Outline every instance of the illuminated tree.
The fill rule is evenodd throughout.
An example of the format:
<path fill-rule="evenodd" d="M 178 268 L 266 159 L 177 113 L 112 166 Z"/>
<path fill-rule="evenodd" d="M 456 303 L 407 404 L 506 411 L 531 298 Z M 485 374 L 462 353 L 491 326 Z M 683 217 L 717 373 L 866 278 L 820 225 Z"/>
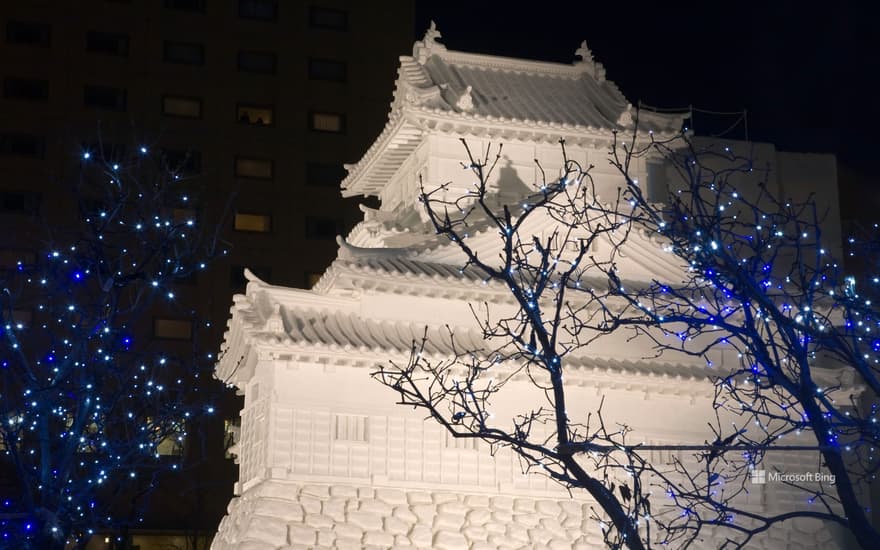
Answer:
<path fill-rule="evenodd" d="M 57 194 L 69 201 L 69 218 L 46 222 L 44 235 L 18 246 L 32 248 L 3 276 L 0 299 L 3 319 L 0 349 L 0 464 L 12 482 L 0 503 L 0 546 L 19 548 L 62 548 L 67 544 L 82 547 L 96 530 L 117 530 L 139 524 L 142 500 L 154 489 L 162 473 L 182 468 L 181 443 L 188 430 L 194 430 L 203 415 L 212 413 L 217 391 L 202 381 L 210 378 L 211 355 L 198 349 L 198 337 L 206 328 L 191 309 L 180 303 L 177 284 L 205 269 L 213 258 L 224 253 L 214 231 L 187 206 L 196 199 L 168 160 L 141 147 L 130 159 L 109 162 L 90 150 L 83 153 L 77 181 Z M 175 312 L 181 329 L 191 331 L 191 342 L 176 345 L 162 344 L 152 338 L 152 314 Z"/>
<path fill-rule="evenodd" d="M 613 270 L 607 270 L 613 293 L 630 305 L 621 318 L 639 336 L 654 338 L 656 353 L 673 351 L 702 355 L 719 348 L 735 349 L 740 361 L 739 367 L 716 375 L 716 406 L 739 417 L 727 433 L 738 445 L 754 448 L 743 456 L 747 470 L 758 466 L 786 440 L 811 441 L 816 450 L 804 455 L 835 477 L 834 485 L 799 485 L 811 513 L 847 528 L 864 549 L 880 545 L 880 533 L 870 524 L 866 493 L 877 472 L 879 436 L 877 413 L 880 313 L 875 304 L 879 280 L 873 273 L 861 286 L 832 252 L 841 245 L 823 238 L 823 224 L 828 208 L 811 199 L 796 201 L 770 192 L 770 171 L 725 147 L 699 146 L 683 137 L 640 145 L 634 139 L 613 149 L 612 162 L 625 177 L 623 200 L 632 206 L 631 222 L 661 236 L 671 251 L 688 266 L 689 275 L 683 282 L 656 281 L 646 289 L 624 289 Z M 675 175 L 669 194 L 663 204 L 651 203 L 627 169 L 635 159 L 652 155 L 663 158 Z M 760 182 L 753 193 L 744 193 L 740 186 L 746 175 Z M 877 242 L 876 235 L 850 236 L 850 243 Z M 655 338 L 658 325 L 665 337 L 674 334 L 676 338 Z M 707 342 L 700 348 L 689 344 L 696 340 Z"/>
<path fill-rule="evenodd" d="M 859 383 L 875 390 L 876 341 L 869 334 L 879 329 L 878 316 L 820 242 L 821 216 L 811 201 L 799 205 L 773 196 L 763 184 L 745 199 L 735 190 L 737 178 L 757 176 L 750 162 L 727 151 L 698 150 L 683 136 L 661 143 L 646 131 L 625 144 L 615 142 L 609 160 L 622 174 L 616 200 L 600 203 L 589 170 L 564 156 L 561 178 L 544 178 L 517 204 L 502 204 L 489 183 L 502 151 L 478 158 L 466 150 L 475 188 L 455 197 L 448 186 L 422 187 L 422 201 L 434 230 L 457 245 L 466 258 L 461 271 L 510 292 L 513 308 L 472 305 L 486 345 L 480 349 L 463 348 L 450 330 L 449 338 L 458 352 L 452 357 L 438 358 L 427 349 L 428 339 L 415 343 L 408 363 L 383 366 L 373 376 L 398 393 L 401 403 L 424 411 L 457 437 L 481 438 L 494 449 L 508 448 L 521 457 L 525 470 L 546 474 L 568 488 L 586 490 L 598 504 L 593 513 L 610 548 L 688 545 L 709 527 L 726 537 L 725 547 L 743 547 L 772 526 L 797 518 L 824 520 L 846 528 L 864 548 L 876 548 L 878 540 L 858 491 L 874 476 L 877 439 L 874 405 L 863 405 L 856 394 Z M 596 340 L 621 331 L 645 343 L 655 356 L 681 353 L 704 358 L 715 393 L 705 444 L 653 445 L 629 441 L 630 426 L 604 422 L 601 405 L 566 402 L 565 369 Z M 749 489 L 749 478 L 771 452 L 800 457 L 838 478 L 838 485 L 789 483 L 804 496 L 802 505 L 771 516 L 737 504 Z M 682 268 L 674 279 L 629 285 L 617 268 L 631 243 L 639 240 L 666 249 Z M 629 168 L 647 157 L 665 162 L 673 177 L 667 201 L 651 202 Z M 490 407 L 519 381 L 526 380 L 540 390 L 539 400 L 521 404 L 522 412 L 512 419 L 495 419 Z M 471 235 L 497 233 L 498 256 L 470 247 Z M 687 452 L 687 457 L 652 464 L 649 451 Z M 737 357 L 736 366 L 711 367 L 716 354 Z M 593 407 L 584 421 L 573 421 L 568 410 Z M 838 378 L 839 386 L 821 382 Z"/>

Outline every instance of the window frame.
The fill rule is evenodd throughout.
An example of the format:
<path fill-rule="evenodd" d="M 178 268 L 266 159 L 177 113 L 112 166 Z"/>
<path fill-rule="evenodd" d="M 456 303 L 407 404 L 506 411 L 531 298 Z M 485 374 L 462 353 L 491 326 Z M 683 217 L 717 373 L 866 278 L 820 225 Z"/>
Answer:
<path fill-rule="evenodd" d="M 9 215 L 31 217 L 35 217 L 39 216 L 43 201 L 43 194 L 37 191 L 14 189 L 2 189 L 0 192 L 0 215 Z M 7 208 L 7 200 L 16 197 L 21 198 L 21 208 Z"/>
<path fill-rule="evenodd" d="M 194 337 L 195 327 L 192 319 L 176 317 L 154 316 L 153 318 L 152 331 L 152 337 L 157 340 L 170 341 L 176 341 L 180 342 L 193 341 Z M 166 335 L 162 335 L 158 329 L 158 324 L 161 322 L 167 322 L 177 324 L 187 324 L 189 329 L 187 336 L 183 337 L 170 335 L 170 333 L 166 333 Z"/>
<path fill-rule="evenodd" d="M 275 164 L 274 159 L 265 157 L 257 157 L 245 155 L 236 155 L 234 158 L 234 168 L 233 173 L 236 178 L 251 179 L 266 181 L 270 181 L 275 179 Z M 262 176 L 248 175 L 244 174 L 239 171 L 239 161 L 250 161 L 267 162 L 269 167 L 269 176 Z"/>
<path fill-rule="evenodd" d="M 344 83 L 348 82 L 348 62 L 325 58 L 321 58 L 309 57 L 308 62 L 308 71 L 307 75 L 310 80 L 327 82 Z M 340 78 L 316 75 L 315 68 L 322 65 L 329 66 L 336 65 L 342 67 L 342 73 Z"/>
<path fill-rule="evenodd" d="M 277 75 L 278 57 L 276 52 L 257 50 L 238 50 L 236 60 L 237 65 L 236 66 L 239 72 L 264 75 Z M 264 56 L 268 57 L 271 56 L 272 63 L 271 72 L 259 70 L 254 70 L 250 68 L 246 68 L 242 61 L 243 56 L 248 56 L 246 55 Z"/>
<path fill-rule="evenodd" d="M 190 66 L 204 66 L 206 61 L 205 49 L 205 45 L 199 42 L 195 42 L 168 40 L 163 40 L 163 62 L 171 64 Z M 189 61 L 180 57 L 176 58 L 169 55 L 169 46 L 179 46 L 196 48 L 198 53 L 197 61 Z"/>
<path fill-rule="evenodd" d="M 340 32 L 346 32 L 350 30 L 348 11 L 342 9 L 311 5 L 309 8 L 309 25 L 310 29 L 328 30 Z M 319 22 L 319 15 L 323 12 L 329 14 L 334 13 L 334 14 L 343 16 L 344 22 L 340 25 L 323 24 Z"/>
<path fill-rule="evenodd" d="M 336 112 L 319 110 L 309 110 L 308 119 L 308 127 L 310 131 L 326 134 L 345 135 L 347 132 L 347 118 L 345 114 Z M 315 116 L 334 116 L 339 118 L 340 126 L 340 130 L 333 130 L 318 128 L 315 124 Z"/>
<path fill-rule="evenodd" d="M 236 123 L 244 125 L 252 126 L 275 127 L 275 107 L 271 104 L 260 104 L 245 102 L 240 102 L 236 104 Z M 241 109 L 260 109 L 269 111 L 270 121 L 269 123 L 253 121 L 243 121 L 241 118 Z"/>
<path fill-rule="evenodd" d="M 185 96 L 173 94 L 163 94 L 161 98 L 161 115 L 176 118 L 192 120 L 200 120 L 203 118 L 204 104 L 203 100 L 199 97 L 193 96 Z M 198 104 L 198 115 L 190 115 L 168 112 L 166 106 L 166 102 L 170 100 L 175 100 L 190 101 Z"/>
<path fill-rule="evenodd" d="M 11 20 L 7 21 L 5 32 L 5 43 L 9 44 L 42 47 L 47 48 L 51 47 L 52 31 L 52 24 L 38 21 Z M 31 26 L 33 30 L 38 30 L 37 34 L 44 35 L 39 37 L 37 41 L 23 40 L 12 40 L 10 30 L 17 25 L 25 26 L 23 27 Z"/>
<path fill-rule="evenodd" d="M 112 86 L 85 84 L 83 87 L 83 106 L 88 108 L 97 109 L 115 112 L 127 112 L 127 88 L 119 88 Z M 119 106 L 113 107 L 102 104 L 88 103 L 88 90 L 104 92 L 113 91 L 117 94 L 117 99 L 121 96 L 121 109 Z"/>
<path fill-rule="evenodd" d="M 50 88 L 49 80 L 45 79 L 8 76 L 3 78 L 3 95 L 4 99 L 28 101 L 41 102 L 46 102 L 49 100 Z M 16 84 L 23 84 L 27 85 L 40 85 L 43 89 L 44 93 L 39 94 L 39 96 L 19 95 L 11 93 Z"/>
<path fill-rule="evenodd" d="M 188 7 L 176 5 L 176 0 L 164 0 L 163 7 L 166 9 L 194 13 L 206 13 L 207 1 L 205 0 L 196 0 L 193 2 L 200 5 L 200 7 Z"/>
<path fill-rule="evenodd" d="M 233 218 L 233 230 L 237 232 L 242 233 L 265 235 L 273 233 L 273 217 L 271 213 L 262 213 L 244 210 L 239 210 L 234 213 Z M 238 226 L 238 220 L 239 216 L 258 217 L 265 218 L 267 222 L 265 230 L 240 228 Z"/>
<path fill-rule="evenodd" d="M 279 2 L 276 0 L 238 0 L 236 12 L 238 18 L 251 21 L 273 22 L 277 22 L 279 18 Z M 243 7 L 247 3 L 260 4 L 264 4 L 273 8 L 271 17 L 264 17 L 251 14 L 249 15 L 243 14 Z"/>
<path fill-rule="evenodd" d="M 305 216 L 305 238 L 311 240 L 332 240 L 338 235 L 344 234 L 344 221 L 340 218 L 336 218 L 321 216 Z M 312 230 L 317 224 L 322 222 L 333 222 L 335 228 L 332 235 L 328 234 L 319 233 Z"/>
<path fill-rule="evenodd" d="M 43 136 L 21 132 L 0 132 L 0 156 L 6 157 L 39 159 L 45 159 L 46 151 L 46 138 Z M 16 142 L 20 140 L 32 141 L 32 145 L 36 145 L 36 150 L 35 154 L 24 154 L 20 152 L 16 152 Z"/>
<path fill-rule="evenodd" d="M 113 57 L 120 57 L 127 58 L 129 54 L 130 44 L 130 37 L 126 34 L 95 30 L 88 30 L 86 34 L 86 52 L 96 54 L 107 55 Z M 106 40 L 107 42 L 114 41 L 118 44 L 114 52 L 109 48 L 105 48 L 95 47 L 93 40 Z"/>

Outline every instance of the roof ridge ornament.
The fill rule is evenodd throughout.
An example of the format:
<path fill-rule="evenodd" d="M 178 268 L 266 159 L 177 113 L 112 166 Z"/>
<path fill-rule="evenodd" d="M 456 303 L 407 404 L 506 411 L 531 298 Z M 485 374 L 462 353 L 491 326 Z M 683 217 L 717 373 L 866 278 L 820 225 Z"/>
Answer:
<path fill-rule="evenodd" d="M 455 104 L 455 106 L 458 110 L 466 112 L 473 110 L 474 106 L 472 95 L 472 90 L 473 90 L 471 85 L 467 85 L 467 86 L 458 99 Z"/>
<path fill-rule="evenodd" d="M 415 41 L 413 48 L 413 56 L 420 64 L 424 64 L 431 55 L 438 54 L 446 51 L 446 46 L 439 42 L 442 35 L 436 27 L 435 21 L 431 20 L 430 25 L 421 41 Z"/>
<path fill-rule="evenodd" d="M 575 52 L 575 56 L 581 58 L 573 63 L 574 66 L 582 68 L 582 70 L 593 77 L 599 82 L 604 82 L 606 78 L 605 75 L 605 69 L 603 65 L 595 60 L 593 55 L 585 40 L 583 40 L 578 48 Z"/>

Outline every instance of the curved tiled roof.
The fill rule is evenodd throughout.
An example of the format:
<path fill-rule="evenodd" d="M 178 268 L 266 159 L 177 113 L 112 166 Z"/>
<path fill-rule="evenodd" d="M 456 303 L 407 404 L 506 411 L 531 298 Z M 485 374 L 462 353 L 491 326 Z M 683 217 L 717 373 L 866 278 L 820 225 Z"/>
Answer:
<path fill-rule="evenodd" d="M 571 64 L 554 63 L 476 54 L 449 50 L 437 40 L 441 35 L 432 26 L 423 40 L 414 44 L 413 55 L 401 57 L 389 119 L 384 130 L 358 163 L 348 167 L 350 173 L 342 182 L 343 196 L 378 195 L 385 181 L 402 162 L 404 156 L 415 149 L 426 131 L 436 131 L 436 126 L 455 127 L 455 133 L 488 133 L 509 138 L 517 132 L 526 132 L 529 140 L 539 140 L 544 133 L 555 143 L 561 136 L 571 140 L 601 137 L 610 138 L 612 131 L 633 128 L 634 109 L 614 83 L 605 78 L 604 68 L 594 60 L 585 43 L 575 53 L 582 59 Z M 639 125 L 641 129 L 662 133 L 680 131 L 683 116 L 679 113 L 639 113 Z"/>
<path fill-rule="evenodd" d="M 510 70 L 447 61 L 440 55 L 433 55 L 424 65 L 425 71 L 436 85 L 443 87 L 443 97 L 448 100 L 438 106 L 451 111 L 462 112 L 475 116 L 493 117 L 497 119 L 565 124 L 590 128 L 619 129 L 618 121 L 630 105 L 612 82 L 600 82 L 583 72 L 572 75 L 544 74 L 533 72 Z M 455 106 L 455 101 L 463 96 L 470 85 L 471 108 L 465 109 Z"/>

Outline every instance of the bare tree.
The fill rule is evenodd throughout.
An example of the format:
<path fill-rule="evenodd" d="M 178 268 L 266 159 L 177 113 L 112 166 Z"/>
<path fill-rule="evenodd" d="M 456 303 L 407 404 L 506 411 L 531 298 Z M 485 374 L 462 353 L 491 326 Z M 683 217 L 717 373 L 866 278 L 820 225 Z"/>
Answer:
<path fill-rule="evenodd" d="M 694 155 L 676 164 L 680 150 L 647 134 L 613 150 L 610 160 L 623 176 L 617 199 L 601 205 L 589 169 L 565 157 L 561 178 L 544 178 L 516 205 L 502 204 L 488 182 L 501 154 L 500 147 L 478 158 L 464 145 L 476 183 L 471 191 L 453 198 L 449 184 L 430 189 L 422 183 L 422 201 L 436 233 L 454 242 L 467 258 L 462 270 L 508 291 L 515 305 L 508 310 L 471 305 L 486 345 L 477 349 L 462 349 L 451 329 L 448 337 L 456 352 L 452 358 L 430 354 L 425 341 L 415 343 L 409 362 L 378 368 L 373 376 L 400 394 L 400 403 L 421 409 L 457 437 L 485 439 L 493 450 L 506 447 L 520 456 L 525 469 L 540 471 L 570 489 L 585 489 L 599 506 L 593 511 L 609 547 L 647 548 L 657 544 L 686 546 L 711 525 L 730 533 L 725 545 L 739 548 L 775 524 L 798 517 L 832 521 L 849 528 L 866 549 L 872 546 L 876 533 L 847 513 L 844 493 L 856 503 L 854 488 L 803 487 L 817 508 L 797 508 L 771 517 L 737 505 L 751 473 L 770 451 L 840 457 L 838 444 L 855 442 L 852 431 L 834 437 L 783 445 L 782 436 L 806 430 L 827 433 L 783 386 L 770 380 L 761 360 L 773 359 L 787 373 L 799 367 L 781 359 L 795 353 L 762 325 L 774 297 L 761 302 L 743 295 L 741 306 L 731 305 L 732 289 L 718 283 L 735 279 L 699 262 L 716 248 L 735 247 L 744 223 L 761 233 L 765 227 L 775 235 L 783 225 L 767 223 L 765 216 L 787 220 L 796 229 L 819 231 L 818 218 L 799 222 L 809 210 L 769 198 L 764 189 L 747 218 L 725 203 L 737 193 L 692 171 Z M 653 342 L 655 353 L 684 353 L 708 358 L 720 348 L 739 350 L 743 366 L 715 375 L 714 417 L 705 444 L 649 445 L 628 442 L 629 425 L 605 423 L 600 403 L 580 423 L 567 413 L 573 406 L 589 410 L 590 404 L 566 403 L 565 370 L 593 341 L 620 330 L 633 330 L 632 337 Z M 684 262 L 680 279 L 632 285 L 621 279 L 616 265 L 629 240 L 657 239 Z M 683 177 L 681 191 L 664 204 L 650 203 L 629 170 L 631 161 L 649 155 L 672 163 Z M 507 425 L 491 413 L 492 402 L 523 377 L 538 390 L 536 402 L 522 404 L 523 411 Z M 726 267 L 737 275 L 736 286 L 767 291 L 765 262 L 743 265 L 740 256 Z M 468 241 L 477 231 L 497 233 L 499 257 L 485 258 Z M 652 450 L 688 452 L 690 457 L 656 465 L 645 457 Z M 752 169 L 727 157 L 725 167 L 714 172 L 721 179 Z M 867 417 L 853 414 L 850 402 L 836 409 L 850 422 L 868 429 Z M 829 311 L 823 336 L 851 340 L 829 323 L 835 314 Z M 820 354 L 816 341 L 801 342 L 807 363 Z M 832 386 L 810 395 L 819 403 L 831 403 Z M 785 259 L 802 266 L 810 251 L 800 246 L 801 252 Z M 829 470 L 840 476 L 852 472 L 847 461 Z M 745 239 L 755 253 L 763 252 L 764 240 Z M 774 309 L 800 323 L 782 303 Z M 825 293 L 814 308 L 838 295 Z M 746 426 L 757 420 L 759 437 Z M 787 267 L 789 282 L 798 267 Z M 708 306 L 704 295 L 717 298 Z M 713 202 L 726 208 L 707 208 Z M 603 254 L 593 252 L 600 242 Z"/>
<path fill-rule="evenodd" d="M 54 197 L 66 196 L 68 219 L 34 220 L 34 232 L 42 227 L 46 234 L 18 247 L 32 246 L 3 277 L 0 298 L 3 319 L 0 382 L 0 461 L 8 483 L 0 511 L 0 545 L 5 547 L 44 548 L 84 547 L 95 530 L 123 531 L 138 524 L 144 501 L 163 473 L 183 468 L 181 440 L 212 407 L 211 401 L 220 395 L 198 379 L 211 369 L 212 359 L 198 348 L 198 337 L 205 328 L 191 309 L 179 303 L 175 284 L 206 268 L 210 260 L 223 253 L 215 231 L 194 217 L 186 206 L 197 199 L 168 162 L 142 148 L 127 160 L 110 161 L 93 152 L 84 152 L 78 176 Z M 193 343 L 164 348 L 151 338 L 151 312 L 177 315 L 181 330 L 190 329 Z"/>

